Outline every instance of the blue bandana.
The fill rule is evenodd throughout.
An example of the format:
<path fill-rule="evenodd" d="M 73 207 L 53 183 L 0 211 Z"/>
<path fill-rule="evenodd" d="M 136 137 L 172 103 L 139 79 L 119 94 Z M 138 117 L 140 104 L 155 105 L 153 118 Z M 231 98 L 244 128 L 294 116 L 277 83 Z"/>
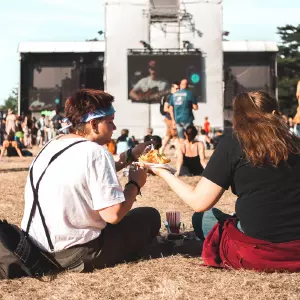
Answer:
<path fill-rule="evenodd" d="M 113 106 L 108 107 L 110 108 L 104 109 L 98 109 L 93 112 L 85 114 L 81 119 L 82 124 L 83 123 L 86 123 L 94 119 L 103 117 L 111 115 L 115 113 L 115 108 L 114 110 Z"/>

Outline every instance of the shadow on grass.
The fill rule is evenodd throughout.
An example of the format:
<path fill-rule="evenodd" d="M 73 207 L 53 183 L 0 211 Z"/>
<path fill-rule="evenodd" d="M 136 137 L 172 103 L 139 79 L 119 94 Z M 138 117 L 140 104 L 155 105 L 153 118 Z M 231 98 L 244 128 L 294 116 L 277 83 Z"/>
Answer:
<path fill-rule="evenodd" d="M 165 236 L 158 236 L 156 240 L 155 240 L 148 246 L 144 250 L 140 255 L 142 259 L 147 259 L 151 258 L 151 259 L 171 256 L 174 255 L 182 255 L 187 258 L 192 257 L 197 257 L 201 256 L 203 242 L 194 238 L 192 232 L 186 232 L 182 234 L 189 237 L 183 241 L 182 245 L 177 245 L 174 243 L 167 240 Z"/>
<path fill-rule="evenodd" d="M 0 169 L 0 173 L 4 173 L 17 172 L 29 171 L 29 168 L 27 167 L 25 168 L 18 168 L 4 169 Z"/>

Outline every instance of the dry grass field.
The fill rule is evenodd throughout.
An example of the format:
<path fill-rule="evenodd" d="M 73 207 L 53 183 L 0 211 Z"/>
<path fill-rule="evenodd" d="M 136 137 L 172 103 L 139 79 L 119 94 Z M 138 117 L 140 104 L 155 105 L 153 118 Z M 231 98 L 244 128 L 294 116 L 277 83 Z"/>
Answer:
<path fill-rule="evenodd" d="M 300 274 L 293 274 L 275 273 L 269 274 L 244 271 L 227 271 L 203 267 L 200 255 L 196 256 L 190 256 L 186 254 L 177 254 L 164 257 L 141 260 L 137 262 L 124 264 L 86 274 L 65 273 L 52 280 L 47 277 L 40 280 L 27 278 L 16 280 L 6 280 L 0 281 L 0 299 L 10 300 L 14 299 L 86 299 L 140 299 L 144 300 L 157 299 L 240 299 L 300 299 Z M 23 192 L 27 174 L 26 169 L 30 165 L 31 159 L 10 158 L 0 162 L 0 217 L 19 224 L 23 213 Z M 182 220 L 186 225 L 187 230 L 191 230 L 191 222 L 192 210 L 180 201 L 162 180 L 151 175 L 141 195 L 135 205 L 139 206 L 153 206 L 160 211 L 163 223 L 165 219 L 165 212 L 169 210 L 180 210 Z M 233 211 L 235 199 L 230 192 L 226 192 L 217 206 L 227 212 Z M 196 184 L 200 178 L 183 178 L 191 184 Z M 166 233 L 164 227 L 160 230 L 162 235 Z M 125 179 L 121 178 L 122 183 L 125 184 Z"/>

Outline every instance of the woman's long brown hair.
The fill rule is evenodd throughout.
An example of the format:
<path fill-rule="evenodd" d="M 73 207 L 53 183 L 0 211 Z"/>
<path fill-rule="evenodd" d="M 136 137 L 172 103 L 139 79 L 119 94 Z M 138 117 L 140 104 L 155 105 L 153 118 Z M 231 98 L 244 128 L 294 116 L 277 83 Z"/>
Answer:
<path fill-rule="evenodd" d="M 246 159 L 254 166 L 261 166 L 267 163 L 277 166 L 282 161 L 286 161 L 290 153 L 300 154 L 300 140 L 291 133 L 285 121 L 279 114 L 279 106 L 277 100 L 269 94 L 263 91 L 243 93 L 238 94 L 233 101 L 233 129 L 246 155 Z"/>

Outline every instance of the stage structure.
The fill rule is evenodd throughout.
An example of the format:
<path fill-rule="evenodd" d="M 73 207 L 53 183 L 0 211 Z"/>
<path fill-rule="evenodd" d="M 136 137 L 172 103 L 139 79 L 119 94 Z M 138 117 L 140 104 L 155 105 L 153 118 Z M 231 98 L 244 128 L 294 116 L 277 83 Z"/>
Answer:
<path fill-rule="evenodd" d="M 116 114 L 117 136 L 122 128 L 128 128 L 133 135 L 140 138 L 144 135 L 147 127 L 154 127 L 154 133 L 163 136 L 165 132 L 163 117 L 160 113 L 159 104 L 159 99 L 167 90 L 173 80 L 178 81 L 187 78 L 193 91 L 199 102 L 199 110 L 195 112 L 195 124 L 201 125 L 205 116 L 209 116 L 212 123 L 216 127 L 223 127 L 223 84 L 222 17 L 222 1 L 217 0 L 197 1 L 157 0 L 139 0 L 123 1 L 107 0 L 105 6 L 105 36 L 106 44 L 105 67 L 105 88 L 116 97 L 115 106 L 117 112 L 122 110 L 122 114 Z M 158 80 L 149 73 L 154 68 L 158 68 L 157 77 L 160 72 Z M 156 91 L 156 96 L 148 97 Z M 138 92 L 133 93 L 136 85 Z"/>
<path fill-rule="evenodd" d="M 100 42 L 96 43 L 88 42 L 77 42 L 73 43 L 21 43 L 19 48 L 20 56 L 20 79 L 19 102 L 19 111 L 26 114 L 31 113 L 34 115 L 39 115 L 41 111 L 63 110 L 66 98 L 72 94 L 75 90 L 81 87 L 100 89 L 104 89 L 103 76 L 104 48 L 104 43 Z"/>
<path fill-rule="evenodd" d="M 232 118 L 232 100 L 237 93 L 258 90 L 263 90 L 268 92 L 277 97 L 277 56 L 278 48 L 275 42 L 253 41 L 236 41 L 223 43 L 224 57 L 224 109 L 224 117 L 225 123 L 229 124 Z"/>
<path fill-rule="evenodd" d="M 121 129 L 126 128 L 138 139 L 144 137 L 147 127 L 152 127 L 157 135 L 164 136 L 165 132 L 164 118 L 160 112 L 160 103 L 163 96 L 167 95 L 172 82 L 187 79 L 191 90 L 198 103 L 199 110 L 195 112 L 195 125 L 202 125 L 204 117 L 208 115 L 212 128 L 224 128 L 224 121 L 230 121 L 232 114 L 232 98 L 240 91 L 262 89 L 276 94 L 276 54 L 278 50 L 276 42 L 234 41 L 223 41 L 222 18 L 222 0 L 216 0 L 121 0 L 123 1 L 107 0 L 105 6 L 105 20 L 104 41 L 74 42 L 22 42 L 19 46 L 20 59 L 19 112 L 38 114 L 43 110 L 62 109 L 66 98 L 75 90 L 81 87 L 104 89 L 115 97 L 114 105 L 117 112 L 115 122 L 118 128 L 113 137 L 119 136 Z"/>

